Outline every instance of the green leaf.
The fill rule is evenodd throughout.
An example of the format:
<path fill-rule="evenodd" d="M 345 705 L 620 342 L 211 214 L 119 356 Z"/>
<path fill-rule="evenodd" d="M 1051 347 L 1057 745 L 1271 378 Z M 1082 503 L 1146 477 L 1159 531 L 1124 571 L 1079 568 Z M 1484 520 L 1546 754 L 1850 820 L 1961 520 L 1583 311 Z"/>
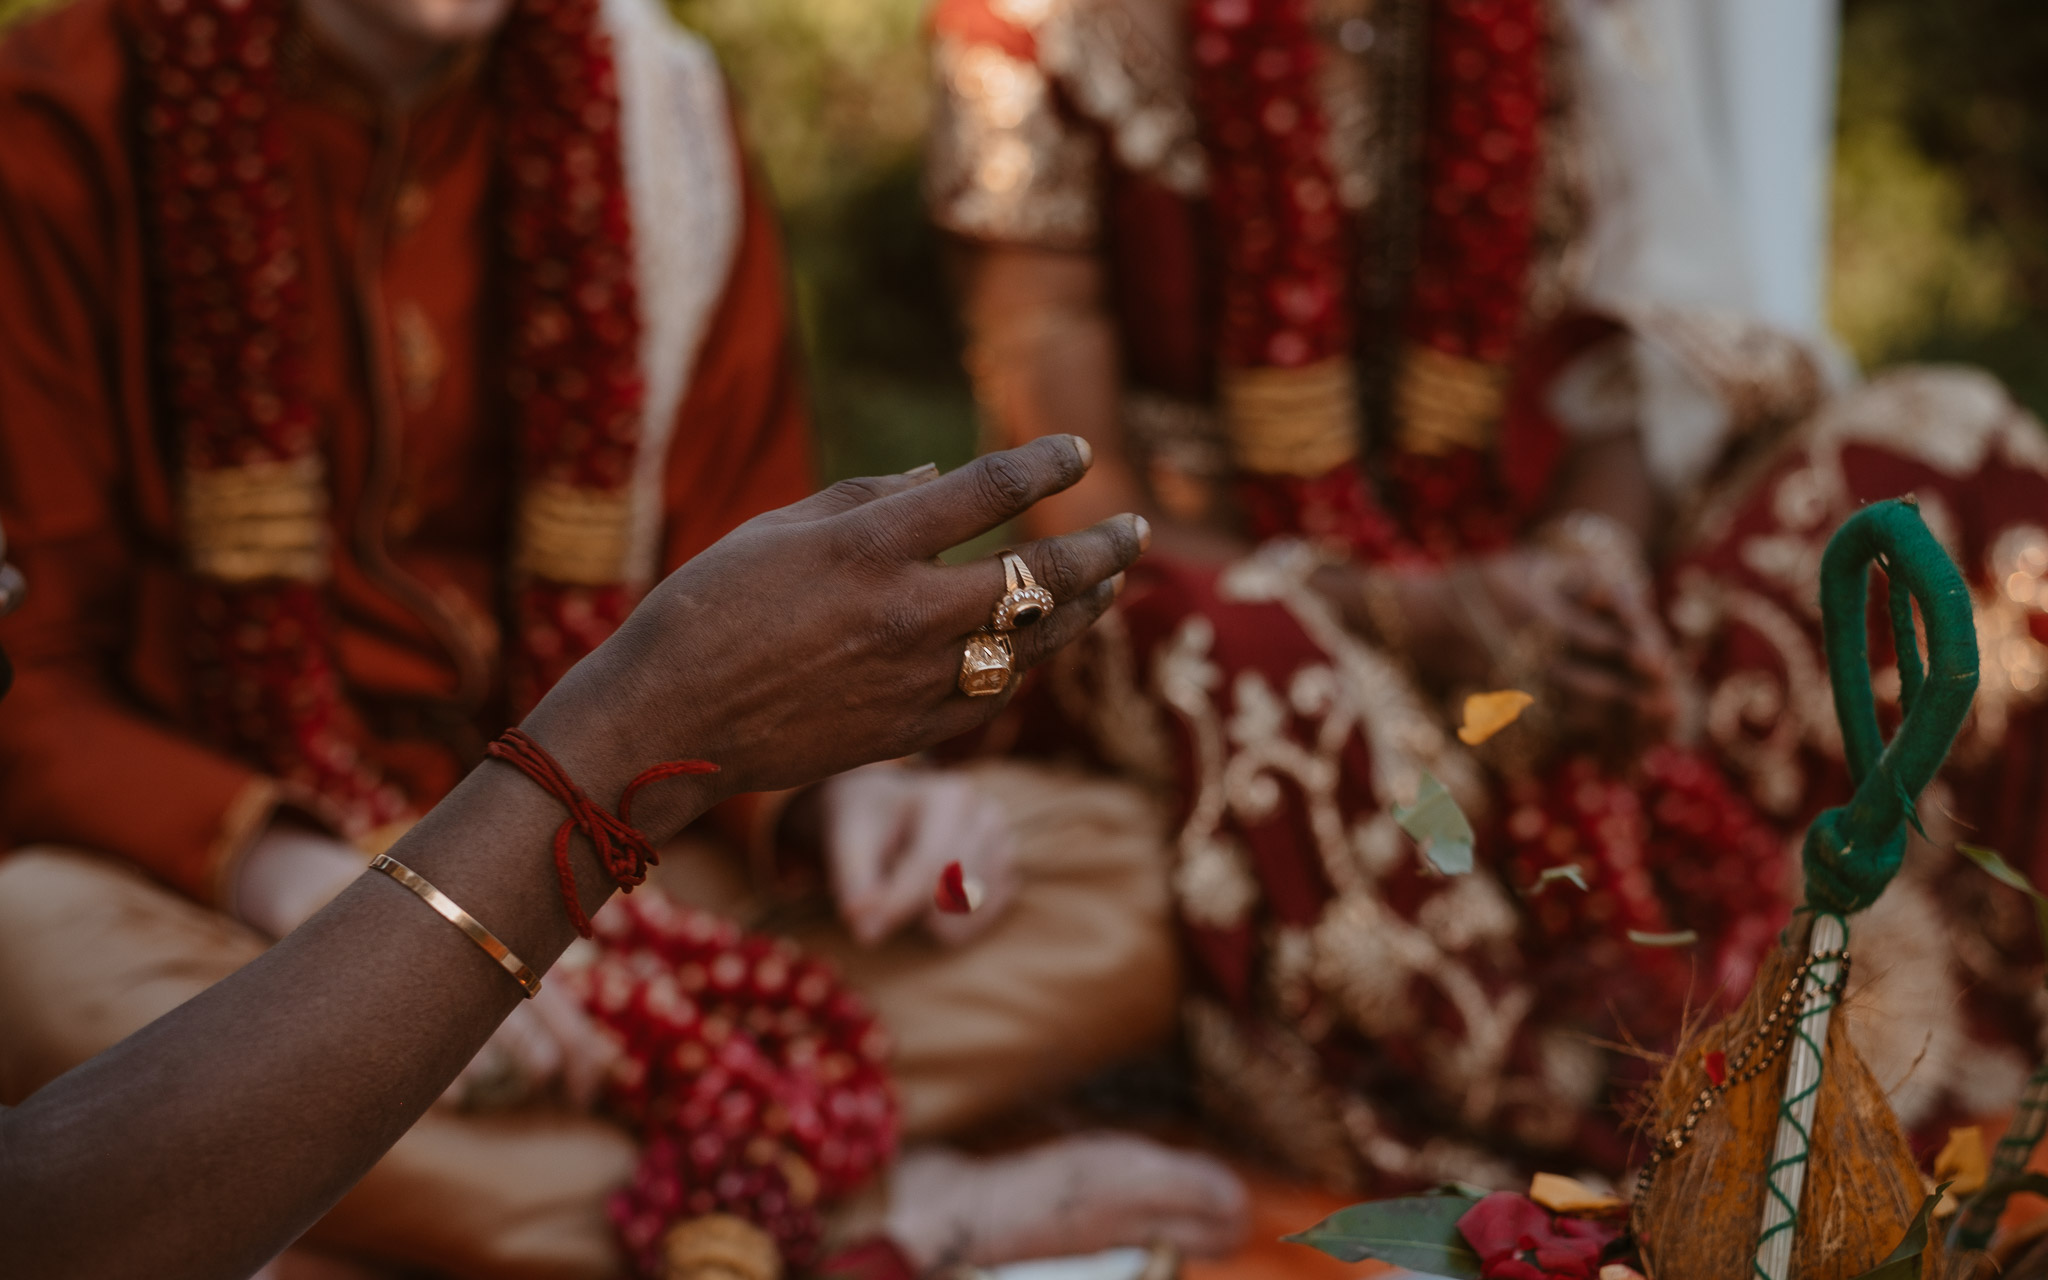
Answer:
<path fill-rule="evenodd" d="M 1689 930 L 1667 933 L 1651 933 L 1629 929 L 1627 936 L 1631 942 L 1641 946 L 1657 948 L 1677 948 L 1691 946 L 1698 942 L 1697 931 Z"/>
<path fill-rule="evenodd" d="M 1424 855 L 1437 870 L 1446 875 L 1470 874 L 1474 866 L 1473 848 L 1476 838 L 1471 824 L 1453 797 L 1433 775 L 1423 772 L 1413 805 L 1393 807 L 1393 816 L 1401 828 L 1421 846 Z"/>
<path fill-rule="evenodd" d="M 1424 1196 L 1369 1202 L 1340 1210 L 1308 1230 L 1283 1237 L 1283 1241 L 1306 1245 L 1347 1263 L 1371 1259 L 1404 1267 L 1423 1275 L 1451 1280 L 1478 1280 L 1481 1263 L 1457 1229 L 1456 1223 L 1479 1199 L 1463 1194 L 1433 1194 Z"/>
<path fill-rule="evenodd" d="M 1951 1183 L 1944 1182 L 1924 1201 L 1901 1242 L 1879 1266 L 1859 1276 L 1854 1280 L 1918 1280 L 1922 1277 L 1923 1255 L 1928 1245 L 1931 1215 Z"/>
<path fill-rule="evenodd" d="M 1956 850 L 1995 879 L 2028 895 L 2033 901 L 2037 918 L 2037 928 L 2044 947 L 2048 947 L 2048 897 L 2035 887 L 2029 879 L 2010 864 L 1996 851 L 1967 843 L 1957 843 Z"/>
<path fill-rule="evenodd" d="M 1546 868 L 1541 871 L 1525 896 L 1532 898 L 1542 895 L 1552 884 L 1562 881 L 1570 883 L 1582 891 L 1590 891 L 1582 868 L 1577 864 L 1565 864 Z"/>

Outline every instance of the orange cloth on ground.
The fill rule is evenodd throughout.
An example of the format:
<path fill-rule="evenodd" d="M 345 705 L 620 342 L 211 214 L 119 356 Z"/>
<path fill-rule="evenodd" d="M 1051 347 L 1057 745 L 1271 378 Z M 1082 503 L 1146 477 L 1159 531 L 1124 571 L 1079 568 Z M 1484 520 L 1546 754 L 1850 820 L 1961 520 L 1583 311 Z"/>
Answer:
<path fill-rule="evenodd" d="M 136 137 L 132 0 L 77 0 L 12 28 L 0 44 L 0 428 L 0 523 L 31 586 L 25 605 L 0 631 L 20 677 L 0 717 L 0 848 L 48 840 L 118 853 L 200 900 L 217 901 L 227 867 L 270 814 L 278 789 L 244 765 L 200 742 L 189 715 L 184 578 L 175 515 L 177 454 L 153 402 L 152 328 L 177 321 L 151 312 Z M 490 198 L 497 119 L 474 65 L 404 116 L 383 114 L 361 86 L 317 51 L 297 57 L 285 110 L 308 288 L 309 375 L 333 487 L 333 602 L 340 669 L 378 736 L 373 757 L 424 806 L 436 801 L 503 721 L 496 671 L 512 452 L 491 278 L 499 241 Z M 665 467 L 665 561 L 679 564 L 744 519 L 807 494 L 813 483 L 805 414 L 796 387 L 779 244 L 769 210 L 750 186 L 740 245 L 679 415 Z"/>

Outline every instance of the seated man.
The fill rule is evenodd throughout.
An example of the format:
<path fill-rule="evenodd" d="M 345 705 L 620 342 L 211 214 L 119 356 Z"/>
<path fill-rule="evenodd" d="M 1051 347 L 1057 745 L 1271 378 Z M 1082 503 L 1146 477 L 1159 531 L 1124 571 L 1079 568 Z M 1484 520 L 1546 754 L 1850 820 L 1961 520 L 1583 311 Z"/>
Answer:
<path fill-rule="evenodd" d="M 620 832 L 579 814 L 564 885 L 543 851 L 561 813 L 538 780 L 496 763 L 476 770 L 330 908 L 241 970 L 10 1110 L 0 1107 L 0 1263 L 10 1277 L 244 1276 L 324 1210 L 420 1115 L 523 994 L 534 997 L 583 918 L 644 869 L 601 857 L 596 835 Z M 917 473 L 850 483 L 749 523 L 664 580 L 615 640 L 600 646 L 506 739 L 590 786 L 593 797 L 632 796 L 654 774 L 631 833 L 642 853 L 718 799 L 748 786 L 783 784 L 957 732 L 1001 704 L 961 696 L 955 685 L 961 631 L 988 615 L 1000 589 L 987 564 L 939 568 L 929 558 L 965 530 L 986 529 L 1081 475 L 1087 459 L 1066 439 L 1005 458 L 1022 487 L 991 489 L 980 466 L 938 482 Z M 1062 560 L 1075 590 L 1047 621 L 1013 637 L 1014 663 L 1024 668 L 1082 632 L 1113 596 L 1112 576 L 1140 552 L 1142 524 L 1128 517 L 1027 552 L 1042 566 Z M 19 579 L 0 558 L 0 616 L 18 599 Z M 851 705 L 817 699 L 819 686 L 876 691 Z M 717 767 L 643 766 L 679 754 L 715 756 Z M 907 608 L 926 619 L 913 630 L 890 625 Z M 820 562 L 844 571 L 814 581 Z"/>
<path fill-rule="evenodd" d="M 651 0 L 78 0 L 21 23 L 0 48 L 0 511 L 36 591 L 3 631 L 20 676 L 0 725 L 0 1006 L 0 1101 L 14 1101 L 231 971 L 306 918 L 458 780 L 488 742 L 615 628 L 650 583 L 743 520 L 811 488 L 771 216 L 740 162 L 715 65 Z M 927 1140 L 1089 1070 L 1164 1031 L 1172 975 L 1157 868 L 1112 840 L 1086 869 L 1030 866 L 1033 840 L 1059 851 L 1064 812 L 1041 799 L 1048 821 L 1017 838 L 1020 887 L 974 947 L 942 955 L 917 936 L 847 955 L 894 1031 L 904 1137 Z M 618 1261 L 603 1204 L 636 1158 L 629 1136 L 570 1108 L 483 1119 L 436 1111 L 313 1234 L 336 1249 L 466 1274 L 603 1275 Z M 909 770 L 854 775 L 822 794 L 822 829 L 846 885 L 886 890 L 880 903 L 846 900 L 870 940 L 913 920 L 930 884 L 922 845 L 897 833 L 973 818 L 957 856 L 1000 892 L 1005 821 Z M 613 1054 L 562 985 L 511 1016 L 461 1094 L 535 1094 L 558 1072 L 568 1102 L 587 1101 Z M 1072 900 L 1105 890 L 1133 899 L 1135 926 L 1047 949 L 1030 937 Z M 1082 819 L 1149 820 L 1131 794 L 1083 787 Z M 1167 1186 L 1212 1209 L 1215 1171 L 1173 1156 Z M 913 1252 L 937 1253 L 956 1225 L 897 1220 Z M 739 800 L 720 813 L 728 833 L 760 826 L 763 806 Z M 998 1208 L 1029 1220 L 1057 1194 L 994 1196 Z M 1115 973 L 1117 1000 L 1064 1001 Z M 991 978 L 1029 994 L 1003 1003 L 981 998 Z M 1156 1195 L 1116 1232 L 1144 1237 Z"/>

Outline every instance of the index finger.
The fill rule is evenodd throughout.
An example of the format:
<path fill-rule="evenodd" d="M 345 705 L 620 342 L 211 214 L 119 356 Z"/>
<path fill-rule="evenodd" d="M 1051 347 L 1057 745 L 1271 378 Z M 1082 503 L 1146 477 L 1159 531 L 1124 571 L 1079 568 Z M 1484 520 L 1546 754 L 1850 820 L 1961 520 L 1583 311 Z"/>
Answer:
<path fill-rule="evenodd" d="M 865 505 L 849 513 L 846 519 L 867 524 L 876 544 L 889 547 L 912 559 L 926 560 L 1008 522 L 1045 497 L 1070 487 L 1084 476 L 1093 458 L 1085 439 L 1070 435 L 1039 438 L 1015 449 L 986 454 L 940 478 Z"/>

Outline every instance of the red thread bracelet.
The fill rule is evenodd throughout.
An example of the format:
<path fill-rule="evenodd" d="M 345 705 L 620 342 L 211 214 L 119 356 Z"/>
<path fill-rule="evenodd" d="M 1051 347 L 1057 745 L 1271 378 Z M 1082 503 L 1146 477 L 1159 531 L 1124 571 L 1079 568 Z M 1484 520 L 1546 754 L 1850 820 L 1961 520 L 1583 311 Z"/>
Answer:
<path fill-rule="evenodd" d="M 626 892 L 645 881 L 647 866 L 659 860 L 648 837 L 630 824 L 630 806 L 635 793 L 644 786 L 673 776 L 716 773 L 719 766 L 702 760 L 676 760 L 655 765 L 632 779 L 621 793 L 617 816 L 602 810 L 579 789 L 549 752 L 521 729 L 514 726 L 487 747 L 487 754 L 519 769 L 567 808 L 569 815 L 554 834 L 553 853 L 565 907 L 580 936 L 593 937 L 592 925 L 580 906 L 569 850 L 572 833 L 580 829 L 591 841 L 606 872 Z"/>

